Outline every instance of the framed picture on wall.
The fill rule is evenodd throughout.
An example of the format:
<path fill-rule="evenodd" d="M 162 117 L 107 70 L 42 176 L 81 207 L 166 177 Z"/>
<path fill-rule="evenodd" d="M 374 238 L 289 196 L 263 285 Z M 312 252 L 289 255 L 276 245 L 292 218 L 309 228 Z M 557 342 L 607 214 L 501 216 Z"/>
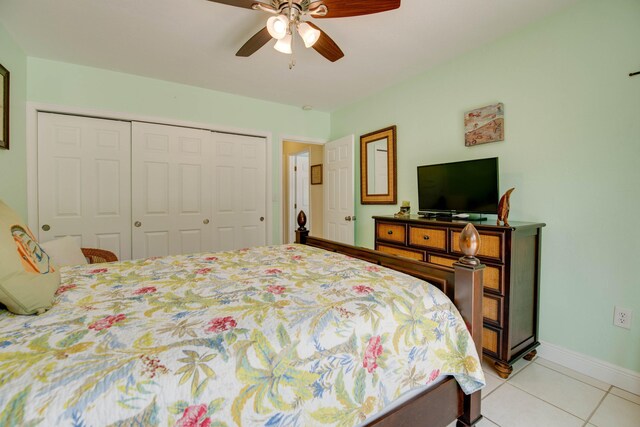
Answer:
<path fill-rule="evenodd" d="M 322 164 L 318 164 L 316 165 L 312 165 L 311 168 L 310 172 L 311 178 L 311 185 L 317 185 L 322 184 L 323 180 L 323 173 Z"/>
<path fill-rule="evenodd" d="M 466 113 L 464 118 L 465 132 L 465 146 L 470 147 L 477 145 L 499 141 L 504 141 L 504 107 L 503 103 L 498 103 L 470 111 Z"/>
<path fill-rule="evenodd" d="M 10 89 L 9 82 L 10 75 L 9 71 L 0 64 L 0 149 L 9 149 L 9 99 Z"/>

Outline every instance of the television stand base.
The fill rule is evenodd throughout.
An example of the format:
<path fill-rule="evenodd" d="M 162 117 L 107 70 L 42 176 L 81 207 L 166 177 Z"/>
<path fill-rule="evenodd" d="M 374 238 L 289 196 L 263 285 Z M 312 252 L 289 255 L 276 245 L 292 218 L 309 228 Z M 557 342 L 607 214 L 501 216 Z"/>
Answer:
<path fill-rule="evenodd" d="M 425 218 L 435 218 L 452 219 L 453 217 L 453 213 L 441 212 L 440 212 L 419 211 L 418 210 L 418 215 Z"/>
<path fill-rule="evenodd" d="M 469 214 L 463 217 L 459 217 L 455 215 L 454 214 L 454 218 L 465 219 L 469 221 L 483 221 L 487 220 L 487 217 L 486 216 L 482 216 L 482 214 Z"/>
<path fill-rule="evenodd" d="M 437 219 L 452 220 L 482 221 L 487 220 L 487 218 L 481 214 L 467 214 L 461 213 L 457 214 L 452 212 L 437 212 L 419 211 L 418 215 L 425 218 Z"/>

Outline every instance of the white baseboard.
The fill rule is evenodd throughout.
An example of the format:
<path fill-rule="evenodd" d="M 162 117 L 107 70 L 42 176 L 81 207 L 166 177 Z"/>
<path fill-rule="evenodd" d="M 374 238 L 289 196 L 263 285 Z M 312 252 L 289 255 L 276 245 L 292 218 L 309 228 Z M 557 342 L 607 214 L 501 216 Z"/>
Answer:
<path fill-rule="evenodd" d="M 538 355 L 543 358 L 573 370 L 630 392 L 636 394 L 640 395 L 640 373 L 621 367 L 612 364 L 550 343 L 542 341 L 538 349 Z"/>

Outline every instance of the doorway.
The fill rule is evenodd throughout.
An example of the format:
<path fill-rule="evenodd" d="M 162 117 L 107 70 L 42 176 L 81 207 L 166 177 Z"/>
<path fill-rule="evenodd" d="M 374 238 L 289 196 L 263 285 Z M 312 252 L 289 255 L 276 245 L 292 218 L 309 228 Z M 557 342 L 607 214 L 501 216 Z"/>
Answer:
<path fill-rule="evenodd" d="M 288 202 L 289 217 L 295 221 L 288 221 L 288 244 L 295 241 L 296 220 L 299 212 L 304 211 L 307 215 L 307 228 L 310 229 L 311 225 L 310 194 L 309 171 L 309 151 L 304 151 L 289 156 L 289 204 Z"/>
<path fill-rule="evenodd" d="M 283 141 L 282 175 L 283 179 L 282 185 L 283 191 L 282 205 L 283 221 L 282 237 L 284 243 L 293 243 L 295 239 L 295 231 L 297 227 L 297 216 L 301 209 L 307 216 L 307 228 L 312 236 L 323 237 L 323 184 L 311 185 L 310 178 L 310 168 L 323 162 L 324 149 L 323 145 Z"/>

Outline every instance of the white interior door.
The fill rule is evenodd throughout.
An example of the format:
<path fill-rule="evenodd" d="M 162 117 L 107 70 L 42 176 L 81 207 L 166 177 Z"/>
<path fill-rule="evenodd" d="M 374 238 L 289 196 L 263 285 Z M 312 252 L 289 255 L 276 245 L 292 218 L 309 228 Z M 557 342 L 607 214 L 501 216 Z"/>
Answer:
<path fill-rule="evenodd" d="M 65 236 L 74 236 L 82 247 L 91 247 L 105 249 L 113 252 L 121 259 L 131 259 L 131 204 L 130 173 L 131 125 L 127 122 L 38 112 L 38 207 L 39 237 L 42 242 Z"/>
<path fill-rule="evenodd" d="M 295 242 L 295 231 L 298 227 L 297 222 L 297 216 L 300 211 L 304 211 L 307 217 L 307 229 L 310 229 L 311 220 L 310 207 L 310 196 L 309 179 L 310 175 L 309 166 L 309 152 L 304 152 L 290 156 L 290 173 L 289 177 L 290 187 L 289 193 L 290 197 L 289 222 L 288 226 L 289 232 L 289 243 Z"/>
<path fill-rule="evenodd" d="M 354 215 L 355 211 L 354 200 L 354 136 L 352 135 L 325 144 L 324 157 L 324 235 L 327 239 L 347 244 L 354 245 Z"/>
<path fill-rule="evenodd" d="M 212 204 L 212 221 L 213 249 L 217 251 L 259 246 L 266 244 L 266 170 L 266 142 L 265 138 L 219 133 L 213 133 Z"/>
<path fill-rule="evenodd" d="M 297 225 L 296 217 L 298 212 L 304 211 L 307 216 L 307 228 L 310 229 L 311 219 L 310 210 L 309 177 L 310 179 L 309 162 L 309 155 L 307 152 L 297 156 L 296 185 L 296 202 L 297 208 L 294 217 L 294 223 Z"/>
<path fill-rule="evenodd" d="M 200 252 L 211 250 L 211 200 L 210 177 L 211 153 L 211 131 L 172 126 L 134 122 L 132 126 L 133 143 L 132 148 L 132 189 L 133 203 L 132 214 L 133 224 L 132 233 L 134 258 L 141 258 Z"/>

